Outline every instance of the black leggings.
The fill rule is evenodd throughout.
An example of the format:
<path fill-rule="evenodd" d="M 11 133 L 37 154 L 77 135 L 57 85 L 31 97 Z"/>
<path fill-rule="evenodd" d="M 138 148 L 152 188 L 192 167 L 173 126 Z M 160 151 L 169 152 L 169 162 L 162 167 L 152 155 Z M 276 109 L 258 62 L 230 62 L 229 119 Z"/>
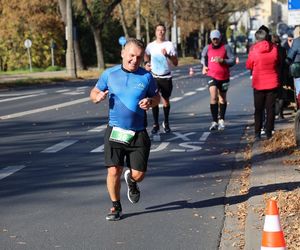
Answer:
<path fill-rule="evenodd" d="M 266 133 L 267 135 L 271 135 L 273 128 L 274 130 L 275 110 L 275 104 L 277 89 L 265 90 L 258 90 L 254 89 L 254 103 L 255 111 L 254 115 L 255 125 L 255 135 L 259 134 L 262 128 L 264 112 L 266 109 L 266 123 L 265 121 L 266 127 Z"/>

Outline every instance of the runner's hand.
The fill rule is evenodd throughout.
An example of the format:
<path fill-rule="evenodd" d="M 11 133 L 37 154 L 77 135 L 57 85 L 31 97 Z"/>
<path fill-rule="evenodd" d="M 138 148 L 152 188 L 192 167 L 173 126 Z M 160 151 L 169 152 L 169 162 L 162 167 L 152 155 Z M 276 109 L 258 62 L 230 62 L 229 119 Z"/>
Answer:
<path fill-rule="evenodd" d="M 152 103 L 150 98 L 145 98 L 141 100 L 140 99 L 139 106 L 140 108 L 144 110 L 148 110 L 151 106 Z"/>
<path fill-rule="evenodd" d="M 202 74 L 206 75 L 208 72 L 208 67 L 204 66 L 203 66 L 202 70 Z"/>
<path fill-rule="evenodd" d="M 97 103 L 106 99 L 106 95 L 107 96 L 109 91 L 107 89 L 106 91 L 102 92 L 104 91 L 100 91 L 96 96 L 96 101 L 95 99 L 96 103 Z"/>

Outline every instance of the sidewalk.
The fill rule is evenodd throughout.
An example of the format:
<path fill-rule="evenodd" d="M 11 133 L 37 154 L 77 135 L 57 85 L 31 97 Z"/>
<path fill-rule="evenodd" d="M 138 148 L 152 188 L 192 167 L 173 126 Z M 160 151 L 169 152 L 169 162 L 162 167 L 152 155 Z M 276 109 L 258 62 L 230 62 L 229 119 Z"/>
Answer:
<path fill-rule="evenodd" d="M 238 167 L 233 172 L 231 180 L 226 193 L 227 205 L 225 212 L 226 216 L 220 246 L 222 250 L 235 249 L 256 250 L 261 248 L 261 241 L 264 223 L 264 213 L 266 206 L 266 197 L 278 197 L 279 192 L 293 191 L 297 192 L 297 190 L 300 186 L 300 166 L 290 165 L 284 164 L 284 161 L 288 160 L 292 157 L 287 150 L 275 153 L 268 153 L 264 152 L 265 143 L 263 140 L 258 142 L 250 143 L 250 152 L 251 154 L 249 167 L 242 168 L 245 164 L 245 160 L 242 154 L 237 156 Z M 276 120 L 275 125 L 276 131 L 290 129 L 294 129 L 294 118 L 295 114 L 292 110 L 288 115 L 285 115 L 285 119 L 280 121 Z M 247 179 L 248 182 L 241 186 L 241 179 Z M 253 137 L 253 126 L 251 126 L 248 131 Z M 279 211 L 283 211 L 285 207 L 280 207 L 278 202 Z M 299 217 L 299 211 L 295 216 Z M 295 193 L 300 198 L 300 194 Z M 295 231 L 297 229 L 290 229 Z"/>
<path fill-rule="evenodd" d="M 14 74 L 16 75 L 4 74 L 0 75 L 0 83 L 6 82 L 10 82 L 18 80 L 27 79 L 46 78 L 56 78 L 54 77 L 63 78 L 67 78 L 68 76 L 66 71 L 65 70 L 63 71 L 58 71 L 40 72 L 35 72 L 23 74 Z"/>

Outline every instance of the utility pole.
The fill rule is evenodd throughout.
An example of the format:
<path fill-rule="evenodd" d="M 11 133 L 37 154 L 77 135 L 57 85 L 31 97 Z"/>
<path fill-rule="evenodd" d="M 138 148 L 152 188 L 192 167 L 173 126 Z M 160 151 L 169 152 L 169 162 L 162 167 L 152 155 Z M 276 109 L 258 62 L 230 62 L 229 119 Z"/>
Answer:
<path fill-rule="evenodd" d="M 67 36 L 67 49 L 66 62 L 67 74 L 72 78 L 77 78 L 76 68 L 75 63 L 75 56 L 73 38 L 73 31 L 72 12 L 72 2 L 71 0 L 67 0 L 67 5 L 66 3 L 67 11 L 67 30 L 66 28 Z"/>

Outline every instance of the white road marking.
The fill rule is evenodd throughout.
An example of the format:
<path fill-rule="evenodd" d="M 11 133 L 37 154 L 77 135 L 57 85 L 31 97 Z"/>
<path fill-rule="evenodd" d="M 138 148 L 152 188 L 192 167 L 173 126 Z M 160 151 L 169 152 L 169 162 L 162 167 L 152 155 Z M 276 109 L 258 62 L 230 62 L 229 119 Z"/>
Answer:
<path fill-rule="evenodd" d="M 25 165 L 17 165 L 15 166 L 9 166 L 1 170 L 0 171 L 0 180 L 1 180 L 24 168 L 25 168 Z"/>
<path fill-rule="evenodd" d="M 151 149 L 150 152 L 157 152 L 165 149 L 170 143 L 168 142 L 164 142 L 160 143 L 158 147 L 154 149 Z"/>
<path fill-rule="evenodd" d="M 203 91 L 207 89 L 207 87 L 201 87 L 197 89 L 195 90 L 197 91 Z"/>
<path fill-rule="evenodd" d="M 55 91 L 57 93 L 62 93 L 72 91 L 69 89 L 64 89 Z"/>
<path fill-rule="evenodd" d="M 207 138 L 210 134 L 210 132 L 204 132 L 200 138 L 199 141 L 204 142 L 205 142 Z"/>
<path fill-rule="evenodd" d="M 175 97 L 169 100 L 172 102 L 175 102 L 180 100 L 184 98 L 182 97 Z"/>
<path fill-rule="evenodd" d="M 43 95 L 45 95 L 45 93 L 41 93 L 39 94 L 34 94 L 25 96 L 21 96 L 9 98 L 0 100 L 0 102 L 2 102 L 13 101 L 27 98 Z"/>
<path fill-rule="evenodd" d="M 188 92 L 183 95 L 185 96 L 190 96 L 196 94 L 196 92 L 194 91 L 190 91 L 192 92 Z"/>
<path fill-rule="evenodd" d="M 84 92 L 69 92 L 67 93 L 62 93 L 65 95 L 70 95 L 72 96 L 77 95 L 81 95 L 86 93 Z"/>
<path fill-rule="evenodd" d="M 7 94 L 9 93 L 4 94 L 0 94 L 0 97 L 7 97 L 14 96 L 12 97 L 19 96 L 29 95 L 36 94 L 40 94 L 45 92 L 43 91 L 30 91 L 32 92 L 27 92 L 15 93 Z"/>
<path fill-rule="evenodd" d="M 104 151 L 104 145 L 102 145 L 98 147 L 91 151 L 91 153 L 105 152 Z"/>
<path fill-rule="evenodd" d="M 0 116 L 0 120 L 4 120 L 11 119 L 24 116 L 29 115 L 36 113 L 57 109 L 73 105 L 85 102 L 90 101 L 90 99 L 89 97 L 85 97 L 85 98 L 78 99 L 76 100 L 63 103 L 50 106 L 36 109 L 31 110 L 22 112 L 20 112 L 8 115 Z"/>
<path fill-rule="evenodd" d="M 107 125 L 105 124 L 100 126 L 99 126 L 92 129 L 88 130 L 88 132 L 100 132 L 104 130 L 105 128 L 106 130 Z"/>
<path fill-rule="evenodd" d="M 55 153 L 73 144 L 77 142 L 79 140 L 65 140 L 65 141 L 58 143 L 42 151 L 42 153 Z"/>

